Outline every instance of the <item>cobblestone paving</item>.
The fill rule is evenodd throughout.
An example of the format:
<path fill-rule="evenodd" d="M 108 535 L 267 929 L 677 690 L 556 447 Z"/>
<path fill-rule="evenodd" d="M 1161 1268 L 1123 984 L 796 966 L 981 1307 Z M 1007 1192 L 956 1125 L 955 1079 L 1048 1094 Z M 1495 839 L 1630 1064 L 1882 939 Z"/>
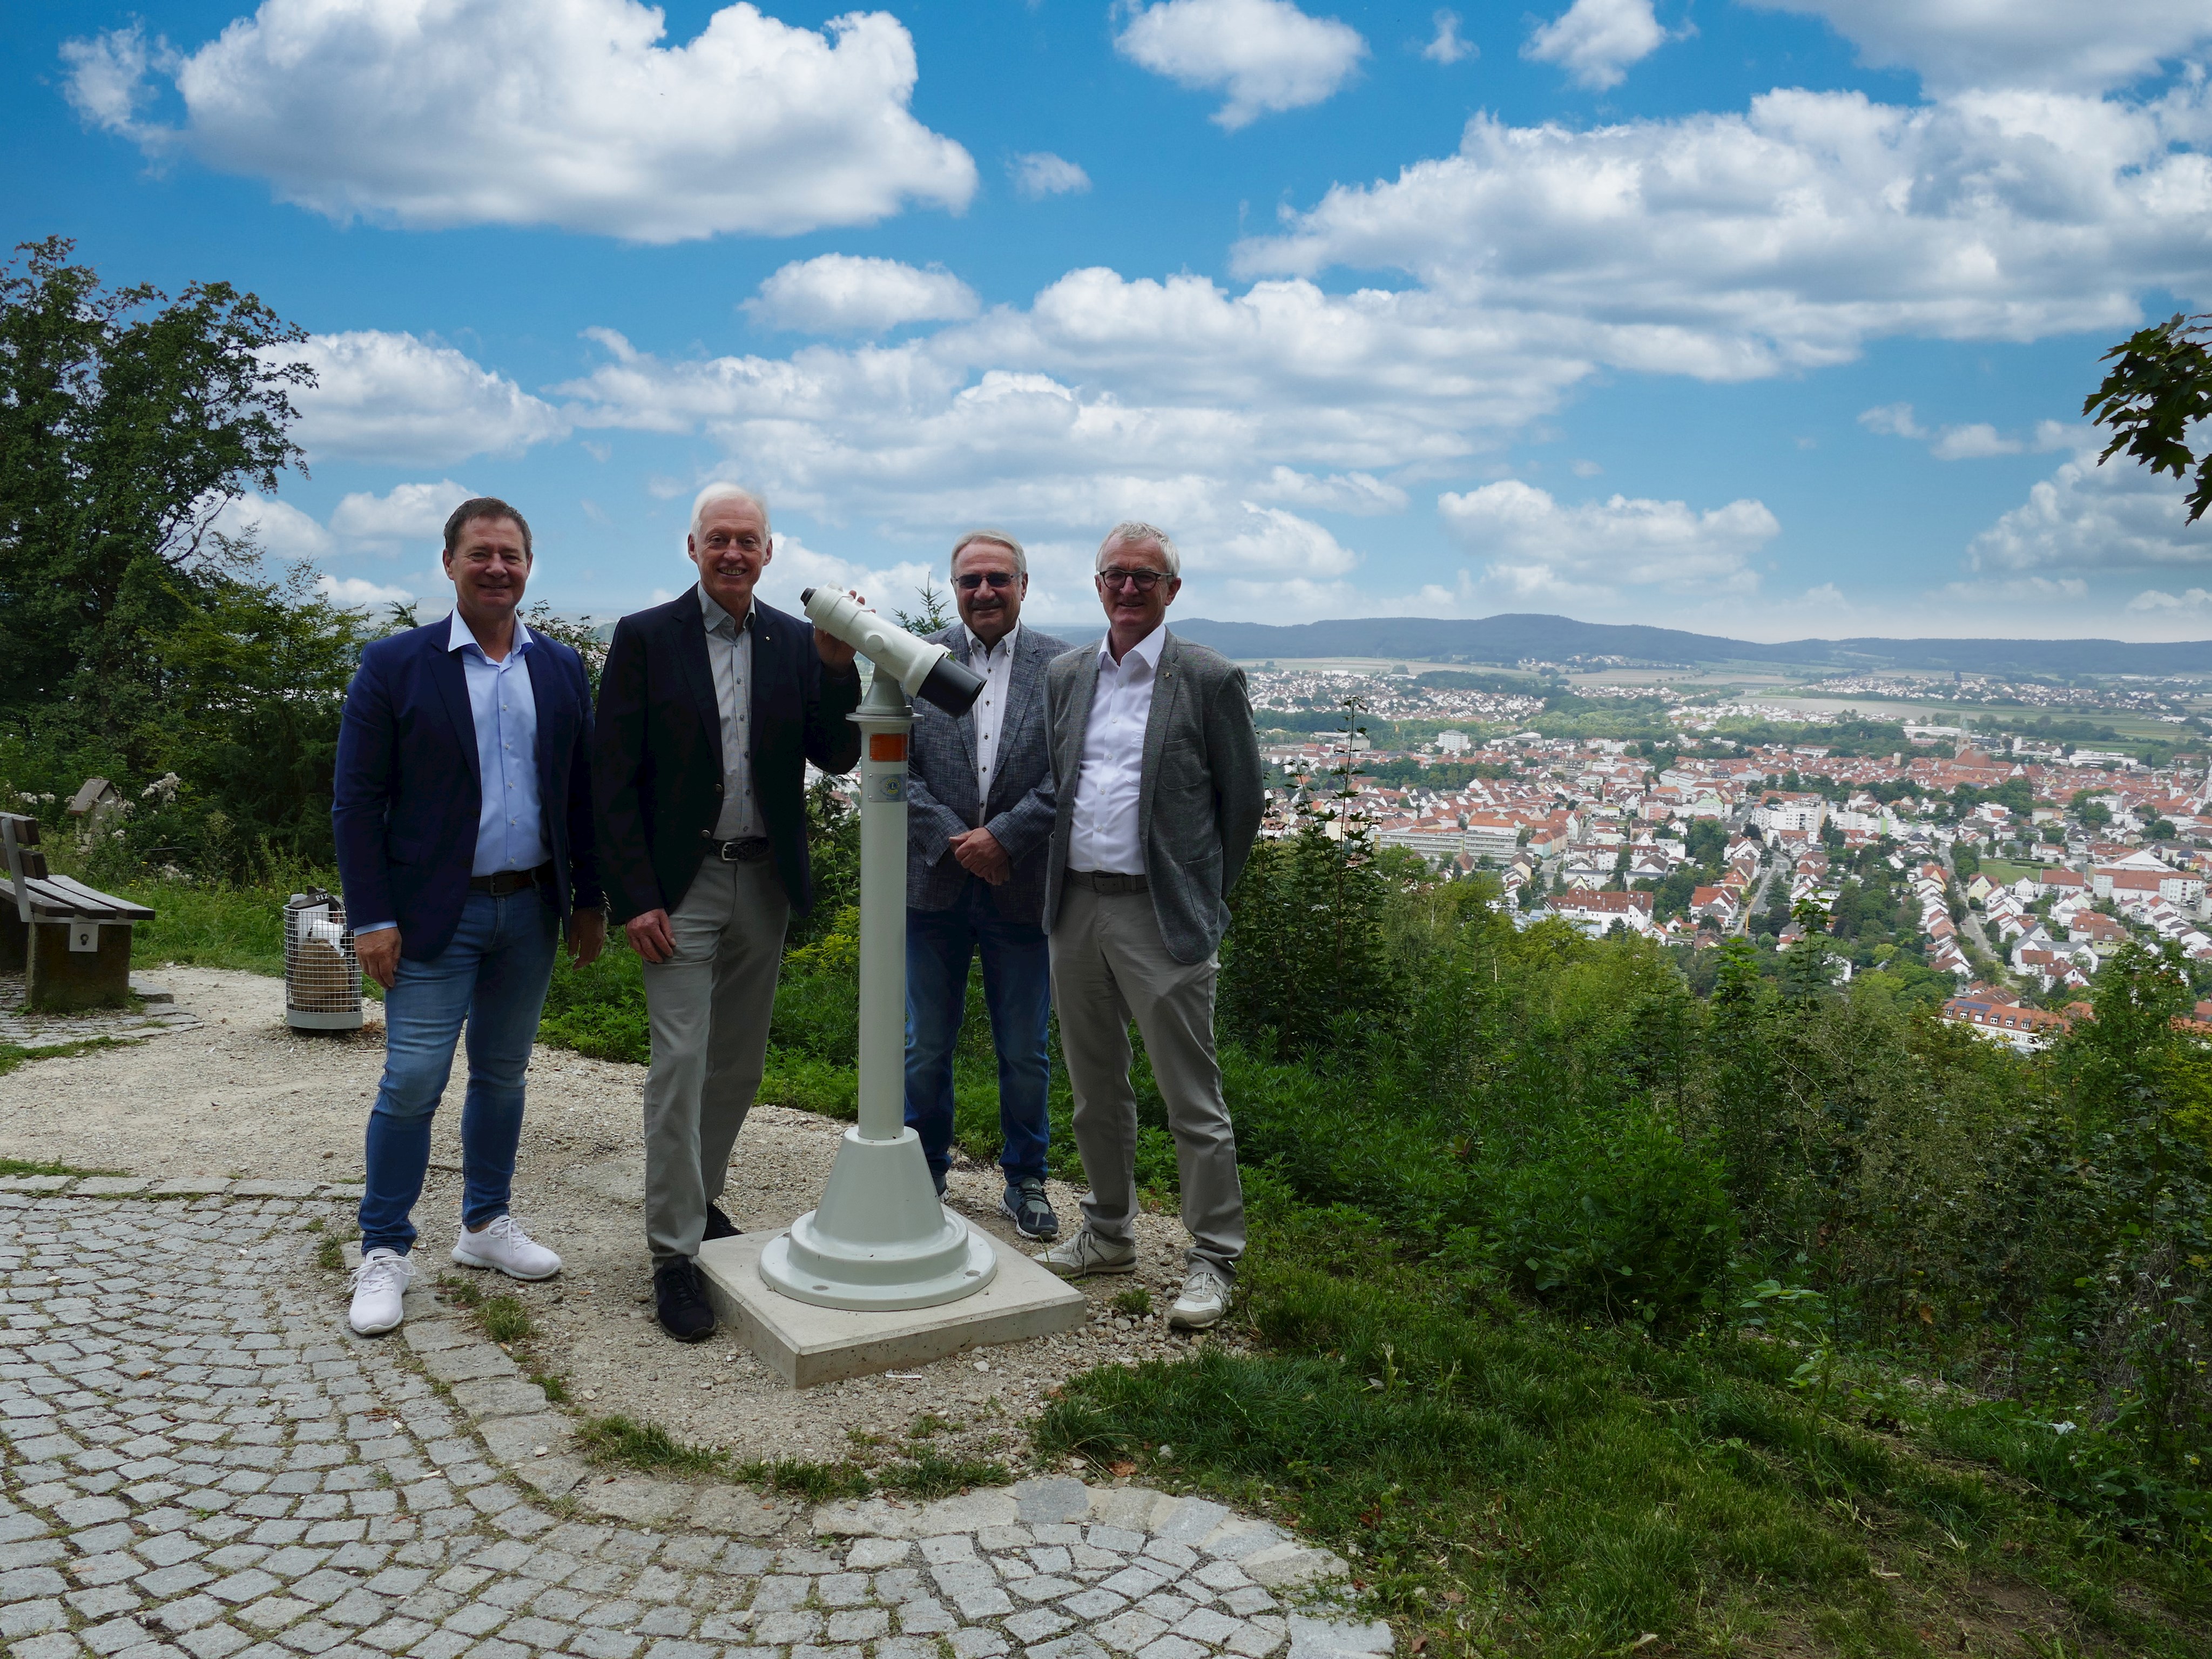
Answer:
<path fill-rule="evenodd" d="M 326 1200 L 303 1196 L 114 1197 L 86 1182 L 69 1194 L 0 1189 L 0 1643 L 21 1659 L 76 1656 L 488 1659 L 559 1653 L 585 1659 L 1335 1659 L 1388 1652 L 1389 1630 L 1296 1605 L 1297 1595 L 1342 1564 L 1211 1503 L 1060 1478 L 920 1504 L 872 1500 L 780 1516 L 777 1536 L 610 1523 L 583 1502 L 599 1477 L 547 1479 L 546 1445 L 500 1444 L 404 1344 L 352 1338 L 328 1278 L 308 1267 L 313 1220 L 337 1212 Z"/>
<path fill-rule="evenodd" d="M 32 1049 L 58 1047 L 93 1038 L 106 1037 L 135 1040 L 201 1027 L 198 1015 L 177 1006 L 172 993 L 133 976 L 131 989 L 146 1005 L 142 1012 L 127 1009 L 94 1009 L 70 1013 L 33 1012 L 23 1006 L 27 988 L 23 974 L 0 972 L 0 1042 Z"/>

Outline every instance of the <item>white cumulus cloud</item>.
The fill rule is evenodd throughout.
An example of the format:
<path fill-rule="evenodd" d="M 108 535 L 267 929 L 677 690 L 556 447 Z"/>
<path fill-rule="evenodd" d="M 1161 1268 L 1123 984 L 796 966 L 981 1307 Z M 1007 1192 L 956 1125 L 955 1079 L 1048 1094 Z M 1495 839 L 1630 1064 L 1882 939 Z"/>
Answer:
<path fill-rule="evenodd" d="M 1487 560 L 1492 581 L 1526 597 L 1556 594 L 1580 586 L 1656 586 L 1680 592 L 1743 592 L 1757 583 L 1747 561 L 1779 532 L 1779 523 L 1763 502 L 1745 498 L 1700 513 L 1682 501 L 1615 496 L 1575 505 L 1562 504 L 1547 491 L 1518 480 L 1504 480 L 1463 494 L 1445 492 L 1437 502 L 1444 524 L 1470 551 Z"/>
<path fill-rule="evenodd" d="M 745 3 L 718 9 L 694 40 L 664 46 L 664 12 L 629 0 L 265 0 L 191 54 L 165 58 L 134 27 L 66 45 L 67 94 L 85 118 L 162 152 L 182 151 L 219 170 L 266 179 L 280 198 L 343 222 L 359 215 L 408 226 L 546 225 L 658 244 L 732 233 L 779 234 L 875 222 L 915 202 L 963 210 L 977 185 L 969 153 L 915 119 L 908 107 L 918 70 L 911 35 L 887 12 L 846 13 L 818 32 L 786 25 Z M 185 108 L 181 125 L 153 128 L 137 118 L 146 76 L 170 76 Z"/>
<path fill-rule="evenodd" d="M 2130 600 L 2126 608 L 2132 611 L 2201 614 L 2212 610 L 2212 592 L 2202 587 L 2190 587 L 2179 595 L 2155 589 L 2144 590 Z"/>
<path fill-rule="evenodd" d="M 317 385 L 294 390 L 291 398 L 301 416 L 293 434 L 312 456 L 432 465 L 454 463 L 477 454 L 514 453 L 567 431 L 566 419 L 552 406 L 451 347 L 405 332 L 358 331 L 313 336 L 301 345 L 270 349 L 272 357 L 305 361 L 316 373 Z"/>
<path fill-rule="evenodd" d="M 1008 163 L 1008 172 L 1018 193 L 1034 201 L 1050 195 L 1086 193 L 1091 187 L 1091 180 L 1081 166 L 1050 152 L 1036 152 L 1016 155 Z"/>
<path fill-rule="evenodd" d="M 442 543 L 443 526 L 453 509 L 477 492 L 449 478 L 432 483 L 402 483 L 380 496 L 365 491 L 344 495 L 331 515 L 330 528 L 336 534 L 355 539 Z"/>
<path fill-rule="evenodd" d="M 337 577 L 325 572 L 317 578 L 316 591 L 324 598 L 346 610 L 367 610 L 394 604 L 407 604 L 417 597 L 408 590 L 396 586 L 381 585 L 361 577 Z"/>
<path fill-rule="evenodd" d="M 1460 35 L 1461 20 L 1456 12 L 1441 9 L 1433 15 L 1435 33 L 1422 51 L 1422 56 L 1430 61 L 1448 66 L 1477 55 L 1479 49 Z"/>
<path fill-rule="evenodd" d="M 210 522 L 210 532 L 254 542 L 264 554 L 283 559 L 311 559 L 330 553 L 335 545 L 328 530 L 310 515 L 279 499 L 250 495 L 230 499 Z"/>
<path fill-rule="evenodd" d="M 1975 538 L 1968 549 L 1969 565 L 1977 569 L 2106 569 L 2212 563 L 2212 523 L 2187 524 L 2184 486 L 2120 457 L 2100 465 L 2096 448 L 2084 448 L 2031 488 L 2027 499 Z"/>
<path fill-rule="evenodd" d="M 902 323 L 963 319 L 975 315 L 979 308 L 977 296 L 963 281 L 941 268 L 921 269 L 887 258 L 829 254 L 782 266 L 762 283 L 757 298 L 744 302 L 744 308 L 757 320 L 775 327 L 818 334 L 876 334 Z"/>
<path fill-rule="evenodd" d="M 1368 52 L 1365 41 L 1357 30 L 1334 18 L 1315 18 L 1286 0 L 1164 0 L 1147 7 L 1137 0 L 1128 7 L 1127 24 L 1115 40 L 1117 50 L 1139 65 L 1190 88 L 1225 91 L 1228 100 L 1212 118 L 1233 131 L 1267 114 L 1304 107 L 1322 102 L 1341 87 Z"/>
<path fill-rule="evenodd" d="M 1937 89 L 1971 86 L 2036 86 L 2091 91 L 2124 85 L 2212 38 L 2212 15 L 2200 0 L 2127 0 L 2118 5 L 2095 5 L 2082 0 L 1745 0 L 1754 7 L 1821 17 L 1857 46 L 1869 64 L 1911 68 Z"/>
<path fill-rule="evenodd" d="M 1457 154 L 1405 167 L 1395 179 L 1332 188 L 1310 212 L 1287 212 L 1283 234 L 1241 244 L 1235 262 L 1242 273 L 1312 275 L 1331 267 L 1405 270 L 1437 297 L 1491 315 L 1547 315 L 1562 349 L 1588 350 L 1620 367 L 1723 380 L 1847 361 L 1869 338 L 1888 335 L 2015 340 L 2133 325 L 2141 290 L 2163 284 L 2198 301 L 2212 295 L 2202 229 L 2212 210 L 2212 161 L 2197 147 L 2212 125 L 2203 83 L 2142 105 L 2044 93 L 1972 94 L 1925 106 L 1885 106 L 1859 94 L 1781 90 L 1753 99 L 1749 110 L 1579 130 L 1557 125 L 1516 127 L 1484 114 L 1468 122 Z"/>
<path fill-rule="evenodd" d="M 1649 55 L 1665 41 L 1666 33 L 1654 16 L 1652 0 L 1575 0 L 1568 11 L 1535 30 L 1522 50 L 1524 57 L 1562 66 L 1581 86 L 1599 90 L 1613 88 L 1625 79 L 1626 69 Z"/>

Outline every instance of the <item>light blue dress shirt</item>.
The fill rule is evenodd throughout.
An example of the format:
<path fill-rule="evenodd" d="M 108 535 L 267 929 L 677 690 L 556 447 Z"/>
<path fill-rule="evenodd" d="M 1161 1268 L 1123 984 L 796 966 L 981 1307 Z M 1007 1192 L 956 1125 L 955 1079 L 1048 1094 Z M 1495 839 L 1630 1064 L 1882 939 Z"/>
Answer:
<path fill-rule="evenodd" d="M 456 608 L 450 619 L 447 651 L 459 654 L 471 705 L 483 795 L 471 876 L 537 868 L 550 858 L 544 828 L 536 758 L 536 708 L 531 677 L 524 663 L 534 639 L 518 617 L 513 645 L 504 659 L 495 663 L 487 656 Z M 354 925 L 356 938 L 398 925 L 386 918 Z"/>
<path fill-rule="evenodd" d="M 471 876 L 538 868 L 550 857 L 543 823 L 536 753 L 536 707 L 526 658 L 535 641 L 525 624 L 516 619 L 513 645 L 503 659 L 493 662 L 479 645 L 456 608 L 451 620 L 447 650 L 459 653 L 465 674 L 474 723 L 482 797 Z"/>

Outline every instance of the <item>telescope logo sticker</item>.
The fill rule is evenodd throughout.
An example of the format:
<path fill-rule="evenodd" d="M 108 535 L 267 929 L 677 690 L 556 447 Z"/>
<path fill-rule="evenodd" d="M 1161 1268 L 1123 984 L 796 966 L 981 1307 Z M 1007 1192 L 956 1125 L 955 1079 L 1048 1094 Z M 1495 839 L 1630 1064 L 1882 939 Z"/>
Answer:
<path fill-rule="evenodd" d="M 890 773 L 874 777 L 869 781 L 869 798 L 878 801 L 896 802 L 904 799 L 906 778 L 902 773 Z"/>

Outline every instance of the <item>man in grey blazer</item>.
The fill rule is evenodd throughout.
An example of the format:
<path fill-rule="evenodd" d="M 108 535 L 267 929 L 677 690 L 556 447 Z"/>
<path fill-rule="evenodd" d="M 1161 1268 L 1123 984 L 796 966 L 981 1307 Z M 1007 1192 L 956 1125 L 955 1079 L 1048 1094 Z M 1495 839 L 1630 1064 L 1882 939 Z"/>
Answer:
<path fill-rule="evenodd" d="M 1127 1023 L 1134 1015 L 1176 1144 L 1183 1221 L 1191 1238 L 1182 1291 L 1169 1314 L 1171 1326 L 1203 1329 L 1222 1318 L 1246 1232 L 1235 1146 L 1212 1035 L 1218 945 L 1231 916 L 1224 898 L 1242 870 L 1263 814 L 1263 774 L 1243 672 L 1216 652 L 1172 635 L 1164 618 L 1180 586 L 1178 553 L 1168 535 L 1148 523 L 1122 522 L 1108 533 L 1096 556 L 1096 582 L 1109 627 L 1098 647 L 1060 656 L 1047 671 L 1047 692 L 1055 808 L 1043 905 L 1064 1055 L 1074 1097 L 1073 1131 L 1091 1189 L 1083 1202 L 1085 1226 L 1038 1259 L 1063 1277 L 1133 1271 L 1136 1119 Z"/>
<path fill-rule="evenodd" d="M 1000 1207 L 1025 1237 L 1056 1238 L 1060 1225 L 1044 1190 L 1048 1141 L 1049 970 L 1042 919 L 1054 801 L 1045 735 L 1043 684 L 1047 665 L 1067 644 L 1019 622 L 1028 583 L 1025 551 L 1011 534 L 976 529 L 955 543 L 950 572 L 961 622 L 932 636 L 986 681 L 983 693 L 966 714 L 952 717 L 924 701 L 917 703 L 909 752 L 905 1121 L 917 1132 L 939 1194 L 945 1189 L 954 1121 L 953 1051 L 963 1022 L 970 963 L 979 951 L 997 1060 L 1005 1189 Z"/>

